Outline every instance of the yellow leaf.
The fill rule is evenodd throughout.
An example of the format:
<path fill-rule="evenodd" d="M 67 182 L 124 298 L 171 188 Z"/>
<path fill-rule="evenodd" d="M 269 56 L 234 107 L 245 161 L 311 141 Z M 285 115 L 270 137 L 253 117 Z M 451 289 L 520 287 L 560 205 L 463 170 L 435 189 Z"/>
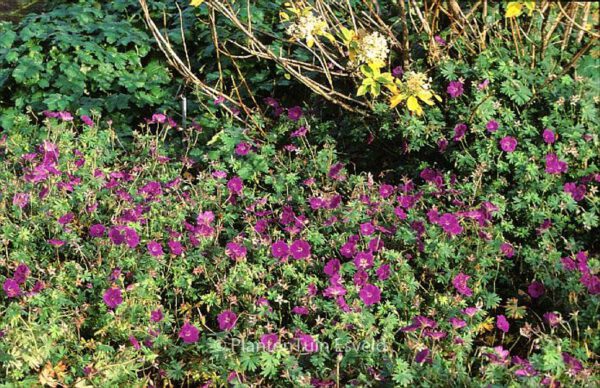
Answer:
<path fill-rule="evenodd" d="M 387 83 L 384 85 L 393 95 L 398 94 L 398 87 L 392 82 L 391 83 Z"/>
<path fill-rule="evenodd" d="M 326 37 L 329 41 L 333 43 L 334 41 L 335 43 L 335 38 L 332 34 L 325 32 L 326 33 L 322 33 L 322 36 Z"/>
<path fill-rule="evenodd" d="M 307 46 L 310 48 L 312 48 L 315 42 L 314 38 L 312 36 L 308 36 L 306 40 Z"/>
<path fill-rule="evenodd" d="M 281 21 L 284 22 L 289 20 L 290 18 L 288 14 L 282 11 L 280 11 L 279 16 Z"/>
<path fill-rule="evenodd" d="M 489 317 L 484 320 L 484 321 L 480 323 L 476 326 L 475 331 L 478 333 L 483 333 L 492 330 L 494 326 L 493 323 L 493 317 Z"/>
<path fill-rule="evenodd" d="M 385 85 L 389 84 L 393 84 L 393 76 L 388 72 L 384 73 L 381 73 L 376 79 L 377 82 Z"/>
<path fill-rule="evenodd" d="M 423 111 L 416 97 L 412 96 L 409 96 L 407 100 L 407 106 L 409 110 L 410 111 L 415 113 L 419 116 L 423 114 Z"/>
<path fill-rule="evenodd" d="M 374 61 L 368 63 L 368 66 L 375 70 L 376 68 L 379 72 L 379 70 L 386 65 L 385 64 L 383 61 Z"/>
<path fill-rule="evenodd" d="M 434 102 L 431 100 L 433 96 L 433 93 L 429 91 L 425 90 L 423 90 L 418 93 L 419 100 L 420 99 L 427 104 L 431 106 L 432 105 L 434 105 Z"/>
<path fill-rule="evenodd" d="M 223 130 L 214 135 L 207 143 L 207 145 L 209 145 L 213 144 L 218 141 L 220 136 L 223 132 Z"/>
<path fill-rule="evenodd" d="M 527 7 L 529 11 L 528 15 L 530 16 L 533 12 L 535 8 L 535 1 L 529 1 L 524 3 L 526 7 Z"/>
<path fill-rule="evenodd" d="M 352 30 L 347 29 L 346 27 L 342 27 L 341 30 L 342 38 L 345 44 L 347 45 L 351 42 L 355 35 L 355 32 Z"/>
<path fill-rule="evenodd" d="M 364 76 L 368 78 L 372 78 L 373 76 L 373 72 L 371 67 L 367 65 L 364 65 L 360 67 L 360 71 L 362 72 Z"/>
<path fill-rule="evenodd" d="M 369 88 L 369 85 L 363 83 L 358 89 L 357 92 L 357 96 L 362 96 L 366 94 Z"/>
<path fill-rule="evenodd" d="M 524 5 L 520 2 L 509 2 L 506 9 L 505 17 L 509 18 L 512 17 L 516 17 L 520 15 L 522 11 L 522 6 Z"/>
<path fill-rule="evenodd" d="M 369 63 L 368 65 L 369 67 L 372 71 L 373 76 L 371 77 L 375 78 L 379 77 L 381 73 L 380 70 L 380 66 L 379 68 L 378 63 Z"/>
<path fill-rule="evenodd" d="M 396 94 L 390 98 L 390 107 L 393 108 L 399 104 L 404 100 L 406 99 L 406 95 L 402 94 Z"/>
<path fill-rule="evenodd" d="M 205 0 L 191 0 L 190 5 L 196 7 L 200 6 L 204 1 Z"/>

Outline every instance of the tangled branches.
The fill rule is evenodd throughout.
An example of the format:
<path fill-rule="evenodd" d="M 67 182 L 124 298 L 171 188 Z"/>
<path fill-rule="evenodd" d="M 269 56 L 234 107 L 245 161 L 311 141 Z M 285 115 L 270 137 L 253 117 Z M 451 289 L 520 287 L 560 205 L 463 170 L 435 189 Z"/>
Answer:
<path fill-rule="evenodd" d="M 365 0 L 352 4 L 348 1 L 305 0 L 283 3 L 279 13 L 279 20 L 271 30 L 256 22 L 253 11 L 258 5 L 256 1 L 210 0 L 201 3 L 208 11 L 208 20 L 203 23 L 209 27 L 215 49 L 220 81 L 223 80 L 221 61 L 226 57 L 235 67 L 237 81 L 232 78 L 233 88 L 227 92 L 221 82 L 216 86 L 210 86 L 195 73 L 190 64 L 183 25 L 181 27 L 182 47 L 176 49 L 152 18 L 146 0 L 139 0 L 147 24 L 168 61 L 186 81 L 194 85 L 204 94 L 212 98 L 225 100 L 248 114 L 259 109 L 245 74 L 240 69 L 237 62 L 252 59 L 271 62 L 292 78 L 326 100 L 348 111 L 364 114 L 371 112 L 378 97 L 383 96 L 390 106 L 396 106 L 393 102 L 405 99 L 398 89 L 406 88 L 401 78 L 386 71 L 400 65 L 403 72 L 410 72 L 417 62 L 428 64 L 430 71 L 445 59 L 475 56 L 487 49 L 498 31 L 509 31 L 505 39 L 512 39 L 516 56 L 519 61 L 526 61 L 532 68 L 543 59 L 549 46 L 559 44 L 563 50 L 573 39 L 579 44 L 584 39 L 592 40 L 583 46 L 587 51 L 599 35 L 591 29 L 588 21 L 594 12 L 590 3 L 572 2 L 565 5 L 548 1 L 532 5 L 526 2 L 511 2 L 504 18 L 491 17 L 492 7 L 499 7 L 484 0 L 462 4 L 456 0 L 411 0 L 396 2 Z M 245 39 L 233 39 L 222 33 L 218 24 L 224 20 Z M 244 87 L 251 98 L 242 98 L 239 91 Z M 562 32 L 562 41 L 556 42 L 557 31 Z M 413 113 L 422 113 L 420 109 L 408 109 Z M 525 16 L 526 7 L 531 7 L 529 15 Z M 177 6 L 180 18 L 182 10 Z"/>

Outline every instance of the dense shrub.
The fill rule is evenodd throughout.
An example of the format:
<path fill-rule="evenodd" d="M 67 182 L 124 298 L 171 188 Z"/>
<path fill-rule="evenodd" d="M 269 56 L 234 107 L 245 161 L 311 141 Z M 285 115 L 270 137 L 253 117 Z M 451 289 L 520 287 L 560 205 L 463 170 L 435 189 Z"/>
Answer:
<path fill-rule="evenodd" d="M 208 147 L 192 146 L 209 140 L 195 128 L 182 135 L 183 143 L 164 141 L 173 131 L 164 116 L 155 115 L 150 126 L 134 134 L 134 147 L 125 152 L 105 125 L 47 119 L 43 132 L 24 124 L 3 136 L 0 178 L 4 184 L 0 203 L 4 249 L 2 336 L 0 347 L 6 382 L 62 384 L 141 385 L 163 381 L 178 385 L 219 384 L 295 386 L 364 385 L 446 385 L 450 379 L 457 385 L 595 385 L 594 355 L 597 351 L 598 259 L 581 238 L 597 221 L 598 168 L 591 157 L 598 138 L 581 133 L 562 134 L 550 145 L 549 132 L 516 133 L 516 151 L 502 142 L 504 127 L 479 143 L 481 158 L 497 161 L 496 177 L 479 168 L 473 178 L 426 167 L 397 183 L 378 182 L 369 174 L 356 174 L 339 159 L 330 144 L 311 144 L 305 132 L 313 129 L 300 110 L 290 109 L 292 119 L 282 118 L 278 126 L 246 131 L 226 123 Z M 566 150 L 570 141 L 579 153 L 576 162 Z"/>
<path fill-rule="evenodd" d="M 178 107 L 177 88 L 162 58 L 154 53 L 152 37 L 143 29 L 143 23 L 132 8 L 137 3 L 130 0 L 98 3 L 87 0 L 58 6 L 45 13 L 27 16 L 17 26 L 0 22 L 0 125 L 4 127 L 12 126 L 15 116 L 29 110 L 39 114 L 42 110 L 61 111 L 66 110 L 76 113 L 90 115 L 94 112 L 110 117 L 118 127 L 136 124 L 135 120 L 142 115 L 149 115 L 155 110 Z M 130 17 L 127 11 L 133 11 Z"/>

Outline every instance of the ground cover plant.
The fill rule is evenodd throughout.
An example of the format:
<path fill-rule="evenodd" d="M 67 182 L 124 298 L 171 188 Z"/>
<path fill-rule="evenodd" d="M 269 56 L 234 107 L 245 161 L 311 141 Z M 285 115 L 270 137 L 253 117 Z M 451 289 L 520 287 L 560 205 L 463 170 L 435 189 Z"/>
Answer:
<path fill-rule="evenodd" d="M 119 1 L 107 6 L 84 0 L 58 7 L 53 15 L 70 20 L 71 11 L 127 15 L 156 65 L 133 61 L 132 90 L 119 81 L 96 92 L 94 101 L 75 97 L 45 75 L 25 88 L 9 66 L 5 85 L 19 94 L 2 96 L 7 114 L 0 135 L 0 386 L 393 387 L 397 386 L 518 387 L 593 387 L 598 385 L 599 203 L 599 156 L 597 5 L 589 3 L 413 1 L 341 2 L 217 1 L 141 2 Z M 39 56 L 34 41 L 56 39 L 52 33 L 34 38 L 22 35 L 28 25 L 20 23 L 19 32 L 1 35 L 0 62 L 23 63 L 33 56 L 47 69 L 54 60 Z M 186 112 L 164 98 L 172 93 L 170 87 L 190 99 Z M 65 92 L 66 106 L 48 106 L 44 96 Z M 130 97 L 131 105 L 105 105 L 118 94 Z M 131 37 L 129 28 L 119 23 L 118 33 Z M 98 85 L 96 76 L 81 85 Z M 113 52 L 109 41 L 100 52 Z M 157 92 L 144 99 L 148 88 Z"/>

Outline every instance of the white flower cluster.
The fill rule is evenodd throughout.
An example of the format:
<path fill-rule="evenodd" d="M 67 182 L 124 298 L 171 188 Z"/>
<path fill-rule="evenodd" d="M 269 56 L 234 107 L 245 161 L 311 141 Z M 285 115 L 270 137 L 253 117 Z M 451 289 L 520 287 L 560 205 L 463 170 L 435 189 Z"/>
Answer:
<path fill-rule="evenodd" d="M 307 14 L 299 17 L 295 23 L 290 25 L 287 29 L 288 34 L 299 40 L 314 41 L 315 37 L 324 34 L 327 28 L 327 24 L 323 18 L 311 12 Z"/>
<path fill-rule="evenodd" d="M 378 32 L 375 31 L 361 38 L 358 44 L 358 50 L 356 59 L 358 63 L 385 63 L 389 53 L 388 43 L 385 37 Z"/>

